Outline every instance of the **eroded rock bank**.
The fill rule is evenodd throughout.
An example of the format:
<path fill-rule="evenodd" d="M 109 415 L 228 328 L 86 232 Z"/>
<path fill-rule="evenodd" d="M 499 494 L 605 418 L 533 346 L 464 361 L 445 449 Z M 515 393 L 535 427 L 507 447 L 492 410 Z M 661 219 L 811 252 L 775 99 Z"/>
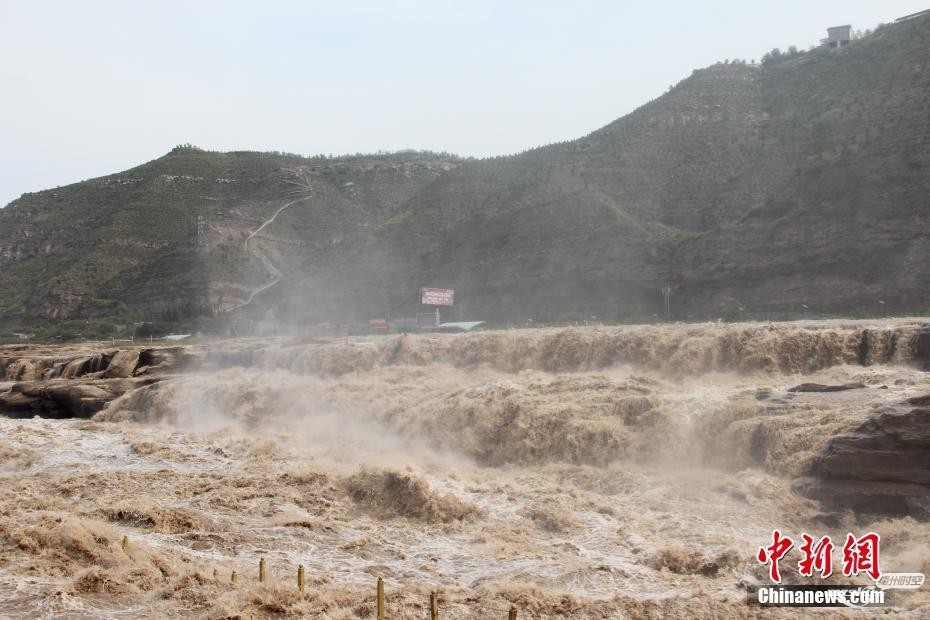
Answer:
<path fill-rule="evenodd" d="M 930 370 L 930 324 L 926 324 L 920 328 L 915 336 L 915 342 L 914 346 L 916 358 L 920 361 L 925 369 Z"/>
<path fill-rule="evenodd" d="M 113 379 L 90 379 L 83 381 L 35 381 L 14 383 L 6 393 L 0 394 L 0 413 L 13 417 L 88 418 L 102 410 L 111 402 L 128 391 L 159 381 L 159 377 L 149 375 L 148 377 Z"/>
<path fill-rule="evenodd" d="M 851 510 L 859 514 L 906 515 L 925 520 L 930 519 L 930 407 L 923 406 L 908 408 L 902 407 L 877 411 L 854 431 L 834 436 L 828 443 L 823 453 L 816 458 L 811 469 L 811 476 L 798 481 L 795 487 L 800 493 L 820 501 L 825 507 L 836 510 Z M 910 398 L 910 404 L 930 403 L 930 395 Z"/>
<path fill-rule="evenodd" d="M 189 366 L 193 357 L 182 347 L 96 350 L 90 345 L 80 349 L 68 346 L 52 347 L 0 347 L 0 414 L 14 417 L 81 418 L 91 417 L 120 396 L 135 389 L 161 381 L 173 373 L 179 373 Z"/>

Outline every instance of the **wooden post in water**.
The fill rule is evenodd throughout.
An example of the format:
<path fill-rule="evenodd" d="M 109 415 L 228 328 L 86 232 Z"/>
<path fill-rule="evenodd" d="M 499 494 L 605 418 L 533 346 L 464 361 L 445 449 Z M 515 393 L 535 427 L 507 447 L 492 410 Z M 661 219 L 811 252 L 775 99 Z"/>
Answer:
<path fill-rule="evenodd" d="M 510 608 L 508 618 L 510 620 L 517 620 L 517 611 L 516 607 L 512 605 Z"/>
<path fill-rule="evenodd" d="M 259 569 L 259 582 L 264 583 L 266 579 L 266 562 L 264 558 L 260 558 Z"/>
<path fill-rule="evenodd" d="M 384 588 L 383 577 L 379 577 L 377 581 L 377 620 L 385 620 Z"/>
<path fill-rule="evenodd" d="M 436 592 L 431 592 L 430 597 L 430 616 L 431 620 L 439 620 L 439 616 L 438 599 Z"/>
<path fill-rule="evenodd" d="M 298 588 L 301 594 L 303 594 L 305 589 L 304 582 L 304 566 L 299 564 L 297 576 Z"/>

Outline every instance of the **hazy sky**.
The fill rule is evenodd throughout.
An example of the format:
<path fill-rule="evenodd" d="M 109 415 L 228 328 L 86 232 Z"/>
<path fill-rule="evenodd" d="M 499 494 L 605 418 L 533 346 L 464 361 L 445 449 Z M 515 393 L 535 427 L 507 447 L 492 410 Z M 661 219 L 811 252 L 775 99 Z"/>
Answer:
<path fill-rule="evenodd" d="M 119 171 L 158 157 L 180 142 L 218 150 L 279 150 L 307 154 L 426 148 L 477 156 L 508 153 L 585 134 L 633 110 L 699 68 L 727 58 L 757 59 L 771 47 L 807 47 L 825 36 L 825 27 L 849 23 L 859 30 L 929 7 L 928 0 L 855 0 L 707 1 L 697 2 L 442 0 L 189 2 L 0 0 L 0 206 L 27 192 Z"/>

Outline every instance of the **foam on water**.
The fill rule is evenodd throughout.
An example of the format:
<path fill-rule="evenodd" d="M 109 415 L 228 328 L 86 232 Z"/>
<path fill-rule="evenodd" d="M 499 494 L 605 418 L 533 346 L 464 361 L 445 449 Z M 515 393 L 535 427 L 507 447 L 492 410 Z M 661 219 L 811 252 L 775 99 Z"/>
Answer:
<path fill-rule="evenodd" d="M 832 434 L 859 423 L 876 407 L 898 406 L 904 397 L 930 391 L 928 374 L 907 365 L 852 365 L 847 358 L 857 340 L 834 325 L 813 336 L 794 324 L 781 330 L 798 343 L 778 343 L 778 331 L 763 325 L 733 329 L 629 327 L 620 333 L 598 332 L 507 334 L 266 349 L 251 357 L 253 366 L 226 364 L 125 395 L 92 421 L 0 419 L 4 464 L 0 469 L 0 538 L 6 551 L 0 569 L 0 614 L 120 618 L 138 613 L 197 615 L 268 611 L 312 615 L 311 602 L 291 598 L 293 575 L 301 563 L 327 615 L 351 617 L 378 575 L 384 576 L 397 606 L 431 588 L 493 606 L 508 597 L 550 612 L 570 597 L 569 617 L 628 614 L 629 609 L 691 597 L 704 606 L 709 592 L 724 616 L 743 600 L 739 582 L 765 577 L 753 554 L 775 528 L 840 536 L 856 525 L 849 515 L 835 529 L 821 524 L 818 505 L 791 493 L 791 482 Z M 880 524 L 889 534 L 885 565 L 914 567 L 913 544 L 895 541 L 930 530 L 902 519 Z M 827 394 L 789 394 L 786 389 L 801 382 L 845 383 L 860 381 L 866 388 Z M 923 594 L 899 597 L 901 608 L 917 614 L 930 603 Z M 267 557 L 272 584 L 263 590 L 254 582 L 259 557 Z M 822 344 L 826 352 L 813 365 L 796 356 Z M 654 368 L 662 354 L 672 362 L 668 373 Z M 729 360 L 743 360 L 745 373 L 726 369 Z M 232 569 L 241 576 L 237 589 L 228 587 Z M 120 552 L 121 536 L 129 536 L 130 554 Z M 768 430 L 761 448 L 756 431 L 762 424 Z"/>

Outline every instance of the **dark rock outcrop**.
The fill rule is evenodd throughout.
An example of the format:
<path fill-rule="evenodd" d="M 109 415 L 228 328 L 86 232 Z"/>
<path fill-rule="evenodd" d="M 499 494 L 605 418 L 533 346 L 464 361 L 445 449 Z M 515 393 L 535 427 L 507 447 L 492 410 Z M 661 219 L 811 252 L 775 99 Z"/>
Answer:
<path fill-rule="evenodd" d="M 795 481 L 794 490 L 804 496 L 819 500 L 822 505 L 833 510 L 850 510 L 858 514 L 877 514 L 895 516 L 909 516 L 922 520 L 930 520 L 930 490 L 926 486 L 905 483 L 862 481 L 808 477 Z"/>
<path fill-rule="evenodd" d="M 925 395 L 913 397 L 908 399 L 909 404 L 916 406 L 923 407 L 930 406 L 930 394 Z"/>
<path fill-rule="evenodd" d="M 930 408 L 919 407 L 906 411 L 888 409 L 877 412 L 852 432 L 834 437 L 813 464 L 810 477 L 796 482 L 795 489 L 802 494 L 820 500 L 826 507 L 834 509 L 851 509 L 861 513 L 903 515 L 930 520 Z"/>
<path fill-rule="evenodd" d="M 927 324 L 919 329 L 915 337 L 915 347 L 916 358 L 922 363 L 925 368 L 930 369 L 930 324 Z"/>
<path fill-rule="evenodd" d="M 854 383 L 835 385 L 829 385 L 814 383 L 804 383 L 788 389 L 788 392 L 798 393 L 799 392 L 812 392 L 816 393 L 823 392 L 835 392 L 865 388 L 866 386 L 862 383 Z"/>

